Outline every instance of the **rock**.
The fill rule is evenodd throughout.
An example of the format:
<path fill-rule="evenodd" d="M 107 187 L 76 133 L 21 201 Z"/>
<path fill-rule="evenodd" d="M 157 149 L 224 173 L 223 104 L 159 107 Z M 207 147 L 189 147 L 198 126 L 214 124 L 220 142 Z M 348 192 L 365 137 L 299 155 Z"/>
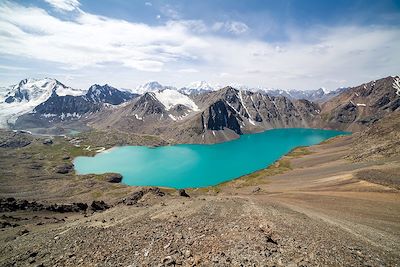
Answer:
<path fill-rule="evenodd" d="M 17 234 L 21 236 L 25 234 L 28 234 L 29 232 L 29 230 L 25 229 L 21 230 L 17 233 Z"/>
<path fill-rule="evenodd" d="M 256 193 L 261 191 L 261 188 L 259 187 L 255 187 L 252 191 L 252 193 Z"/>
<path fill-rule="evenodd" d="M 19 148 L 27 146 L 32 142 L 30 140 L 22 139 L 13 139 L 11 140 L 3 140 L 5 141 L 0 140 L 0 147 L 5 148 Z"/>
<path fill-rule="evenodd" d="M 127 205 L 132 205 L 137 204 L 137 203 L 145 194 L 150 193 L 151 193 L 157 196 L 161 196 L 161 197 L 165 195 L 165 193 L 160 190 L 160 189 L 156 187 L 151 187 L 153 188 L 139 190 L 133 193 L 129 196 L 125 198 L 124 197 L 120 203 L 123 203 Z"/>
<path fill-rule="evenodd" d="M 163 264 L 167 266 L 175 265 L 176 261 L 172 256 L 166 256 L 162 261 Z"/>
<path fill-rule="evenodd" d="M 144 190 L 140 190 L 140 191 L 135 192 L 131 194 L 131 195 L 127 197 L 122 199 L 122 203 L 126 204 L 127 205 L 132 205 L 137 204 L 138 201 L 143 197 L 145 193 Z"/>
<path fill-rule="evenodd" d="M 185 258 L 188 258 L 192 256 L 192 255 L 191 251 L 187 249 L 187 250 L 184 251 L 184 254 Z"/>
<path fill-rule="evenodd" d="M 6 199 L 0 199 L 0 212 L 5 212 L 22 210 L 37 211 L 45 210 L 62 213 L 67 212 L 78 212 L 85 211 L 89 206 L 85 203 L 60 204 L 44 204 L 38 203 L 34 201 L 30 202 L 26 200 L 17 200 L 14 198 L 8 198 Z"/>
<path fill-rule="evenodd" d="M 71 163 L 67 163 L 60 165 L 56 167 L 56 173 L 62 174 L 66 174 L 70 172 L 73 168 L 73 164 Z"/>
<path fill-rule="evenodd" d="M 28 133 L 18 131 L 0 130 L 0 148 L 19 148 L 27 146 L 31 143 L 33 139 L 31 135 Z"/>
<path fill-rule="evenodd" d="M 165 193 L 160 190 L 161 189 L 157 187 L 153 187 L 149 189 L 148 188 L 148 192 L 150 192 L 157 196 L 161 196 L 161 197 L 165 196 Z"/>
<path fill-rule="evenodd" d="M 70 156 L 68 155 L 64 155 L 62 158 L 62 160 L 66 160 L 70 159 Z"/>
<path fill-rule="evenodd" d="M 103 201 L 93 201 L 91 205 L 91 209 L 94 211 L 102 211 L 107 209 L 111 207 Z"/>
<path fill-rule="evenodd" d="M 44 209 L 44 205 L 34 202 L 30 202 L 26 200 L 17 200 L 14 198 L 8 198 L 4 199 L 0 199 L 0 212 L 4 212 L 22 210 L 31 210 L 33 211 L 38 210 L 42 210 Z"/>
<path fill-rule="evenodd" d="M 108 174 L 106 177 L 106 181 L 110 183 L 119 183 L 121 182 L 123 177 L 122 176 L 122 175 L 115 173 L 111 173 L 113 174 Z"/>
<path fill-rule="evenodd" d="M 70 204 L 52 204 L 46 208 L 47 210 L 57 212 L 63 213 L 68 212 L 75 212 L 86 211 L 88 207 L 89 206 L 85 203 L 74 203 Z"/>
<path fill-rule="evenodd" d="M 42 141 L 44 142 L 41 142 L 45 145 L 49 145 L 53 144 L 53 140 L 48 138 Z"/>
<path fill-rule="evenodd" d="M 188 197 L 190 197 L 186 192 L 184 189 L 179 189 L 178 192 L 179 196 Z"/>
<path fill-rule="evenodd" d="M 30 169 L 38 170 L 42 168 L 43 166 L 43 164 L 39 163 L 32 163 L 30 167 Z"/>
<path fill-rule="evenodd" d="M 36 257 L 38 254 L 38 252 L 34 252 L 30 253 L 29 257 Z"/>
<path fill-rule="evenodd" d="M 11 222 L 1 220 L 0 223 L 0 229 L 8 227 L 12 227 L 13 228 L 19 226 L 18 224 L 14 223 L 9 223 Z"/>

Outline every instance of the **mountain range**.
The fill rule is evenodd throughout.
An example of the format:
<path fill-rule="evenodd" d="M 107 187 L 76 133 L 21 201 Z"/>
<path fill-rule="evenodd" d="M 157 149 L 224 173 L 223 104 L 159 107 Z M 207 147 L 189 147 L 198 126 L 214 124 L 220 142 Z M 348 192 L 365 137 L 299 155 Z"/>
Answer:
<path fill-rule="evenodd" d="M 53 79 L 48 78 L 40 80 L 26 79 L 15 85 L 4 89 L 0 97 L 0 115 L 1 127 L 9 127 L 14 129 L 61 128 L 81 130 L 88 127 L 98 129 L 107 129 L 111 128 L 122 131 L 160 135 L 174 142 L 197 143 L 211 143 L 234 139 L 243 134 L 258 132 L 273 128 L 302 127 L 324 128 L 356 131 L 376 122 L 389 113 L 399 109 L 400 101 L 398 90 L 399 76 L 379 79 L 351 88 L 342 88 L 328 93 L 321 89 L 311 91 L 285 90 L 239 90 L 230 86 L 217 90 L 205 82 L 199 82 L 180 89 L 169 86 L 164 86 L 157 82 L 151 82 L 138 87 L 132 92 L 117 89 L 109 85 L 93 85 L 86 91 L 71 88 Z"/>

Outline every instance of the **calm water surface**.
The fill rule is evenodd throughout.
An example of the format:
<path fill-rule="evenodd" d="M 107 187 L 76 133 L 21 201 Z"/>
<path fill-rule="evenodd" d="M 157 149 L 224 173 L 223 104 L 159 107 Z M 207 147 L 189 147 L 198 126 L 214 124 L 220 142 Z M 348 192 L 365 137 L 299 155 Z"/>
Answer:
<path fill-rule="evenodd" d="M 94 157 L 78 157 L 74 160 L 75 168 L 78 174 L 87 174 L 92 173 L 99 174 L 109 172 L 120 173 L 123 177 L 122 182 L 128 185 L 145 186 L 163 186 L 177 188 L 204 187 L 217 184 L 265 168 L 296 147 L 313 145 L 335 136 L 350 133 L 338 131 L 314 129 L 296 129 L 279 129 L 269 130 L 262 133 L 245 135 L 236 140 L 218 144 L 202 145 L 185 144 L 153 148 L 141 146 L 132 146 L 116 147 L 112 149 L 98 154 Z"/>

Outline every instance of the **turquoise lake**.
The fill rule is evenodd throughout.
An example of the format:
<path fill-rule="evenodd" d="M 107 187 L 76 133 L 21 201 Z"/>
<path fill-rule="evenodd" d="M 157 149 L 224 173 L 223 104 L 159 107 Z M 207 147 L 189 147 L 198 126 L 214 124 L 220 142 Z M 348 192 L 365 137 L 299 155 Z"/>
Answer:
<path fill-rule="evenodd" d="M 122 182 L 127 185 L 144 186 L 160 186 L 176 188 L 183 188 L 204 187 L 218 184 L 267 167 L 296 147 L 313 145 L 335 136 L 348 134 L 350 133 L 340 131 L 313 129 L 292 128 L 290 129 L 275 129 L 255 134 L 242 135 L 239 139 L 223 143 L 209 145 L 191 144 L 182 144 L 152 148 L 143 146 L 130 146 L 116 147 L 98 154 L 93 157 L 77 157 L 74 161 L 75 169 L 78 174 L 99 174 L 109 172 L 120 173 L 123 177 Z"/>

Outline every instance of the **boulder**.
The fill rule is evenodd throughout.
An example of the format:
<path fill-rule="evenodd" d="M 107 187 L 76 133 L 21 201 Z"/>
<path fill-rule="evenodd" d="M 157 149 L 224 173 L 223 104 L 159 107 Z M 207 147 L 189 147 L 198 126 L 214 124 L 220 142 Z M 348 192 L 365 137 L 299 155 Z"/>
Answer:
<path fill-rule="evenodd" d="M 122 176 L 122 175 L 115 173 L 111 173 L 113 174 L 108 174 L 106 177 L 106 181 L 112 183 L 119 183 L 121 182 L 123 177 Z"/>
<path fill-rule="evenodd" d="M 143 197 L 146 192 L 143 190 L 141 190 L 133 193 L 129 196 L 122 199 L 122 203 L 126 204 L 127 205 L 132 205 L 137 204 L 138 201 Z"/>
<path fill-rule="evenodd" d="M 94 211 L 102 211 L 110 208 L 110 206 L 103 201 L 93 201 L 91 205 L 91 209 Z"/>
<path fill-rule="evenodd" d="M 53 140 L 49 138 L 45 139 L 44 139 L 42 143 L 45 145 L 49 145 L 53 144 Z"/>
<path fill-rule="evenodd" d="M 89 206 L 85 203 L 80 202 L 69 204 L 56 204 L 58 203 L 50 204 L 45 204 L 34 201 L 31 202 L 26 200 L 18 200 L 14 198 L 0 198 L 0 212 L 9 212 L 22 210 L 27 211 L 38 211 L 45 210 L 49 211 L 62 213 L 69 212 L 77 212 L 86 211 Z"/>
<path fill-rule="evenodd" d="M 178 192 L 179 196 L 188 197 L 190 197 L 186 192 L 184 189 L 179 189 Z"/>
<path fill-rule="evenodd" d="M 71 163 L 67 163 L 60 165 L 56 167 L 56 173 L 65 174 L 66 174 L 72 171 L 73 167 L 73 164 Z"/>
<path fill-rule="evenodd" d="M 88 207 L 89 206 L 85 203 L 74 203 L 70 204 L 53 204 L 47 207 L 46 209 L 50 211 L 62 213 L 69 212 L 77 212 L 86 211 Z"/>
<path fill-rule="evenodd" d="M 121 202 L 119 203 L 123 203 L 127 205 L 134 205 L 138 203 L 138 202 L 145 194 L 150 193 L 155 194 L 153 195 L 162 197 L 165 196 L 165 193 L 160 190 L 160 188 L 156 187 L 151 187 L 153 188 L 148 188 L 137 191 L 131 194 L 130 196 L 123 198 Z"/>
<path fill-rule="evenodd" d="M 252 191 L 252 193 L 257 193 L 261 191 L 261 188 L 259 187 L 255 187 Z"/>

